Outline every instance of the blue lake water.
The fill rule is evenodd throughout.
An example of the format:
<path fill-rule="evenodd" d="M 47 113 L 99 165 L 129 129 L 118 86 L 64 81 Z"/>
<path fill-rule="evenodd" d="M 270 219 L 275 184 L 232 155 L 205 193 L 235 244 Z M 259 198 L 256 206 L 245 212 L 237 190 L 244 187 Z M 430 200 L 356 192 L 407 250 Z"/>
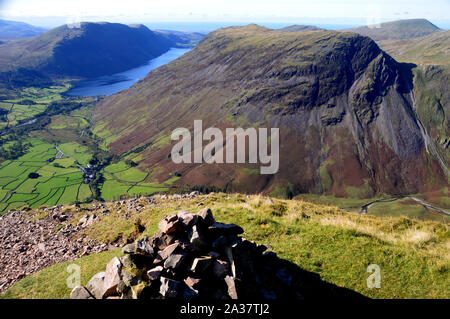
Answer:
<path fill-rule="evenodd" d="M 78 82 L 73 88 L 66 92 L 67 95 L 74 96 L 85 96 L 110 95 L 130 87 L 139 80 L 145 77 L 150 71 L 170 62 L 181 56 L 191 49 L 179 48 L 171 48 L 169 51 L 158 57 L 151 60 L 145 65 L 119 73 L 107 76 L 103 76 Z"/>

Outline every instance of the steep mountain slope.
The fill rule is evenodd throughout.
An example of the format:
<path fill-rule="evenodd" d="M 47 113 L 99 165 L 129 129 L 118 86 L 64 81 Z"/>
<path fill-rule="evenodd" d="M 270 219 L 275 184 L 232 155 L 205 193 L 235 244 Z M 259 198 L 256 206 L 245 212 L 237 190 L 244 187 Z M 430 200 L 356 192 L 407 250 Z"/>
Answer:
<path fill-rule="evenodd" d="M 377 41 L 380 40 L 398 40 L 419 37 L 439 31 L 440 29 L 426 19 L 408 19 L 404 20 L 401 20 L 383 23 L 378 26 L 364 26 L 356 28 L 346 29 L 340 30 L 346 32 L 354 32 L 363 35 L 368 36 Z"/>
<path fill-rule="evenodd" d="M 418 115 L 427 130 L 436 143 L 440 145 L 447 158 L 450 158 L 450 31 L 441 31 L 422 37 L 408 40 L 386 41 L 378 41 L 380 46 L 399 61 L 403 62 L 412 63 L 417 66 L 413 69 L 414 75 L 414 92 Z"/>
<path fill-rule="evenodd" d="M 45 32 L 44 28 L 33 26 L 26 23 L 14 21 L 2 20 L 0 18 L 0 39 L 15 39 L 27 37 L 31 37 L 39 35 Z"/>
<path fill-rule="evenodd" d="M 126 25 L 114 23 L 81 23 L 80 27 L 65 25 L 51 30 L 37 37 L 22 39 L 0 46 L 0 67 L 4 76 L 17 82 L 23 82 L 22 77 L 26 72 L 53 77 L 92 77 L 120 72 L 145 63 L 152 58 L 156 57 L 167 51 L 174 44 L 169 40 L 153 32 L 143 25 Z"/>
<path fill-rule="evenodd" d="M 422 129 L 414 110 L 410 67 L 400 64 L 384 52 L 369 38 L 352 33 L 329 31 L 282 32 L 252 25 L 221 29 L 206 36 L 198 46 L 180 58 L 154 71 L 128 90 L 107 98 L 96 108 L 94 116 L 95 131 L 115 154 L 125 154 L 139 163 L 140 168 L 150 170 L 149 179 L 165 180 L 176 172 L 182 177 L 176 183 L 195 185 L 213 185 L 231 190 L 254 192 L 277 192 L 285 190 L 290 195 L 300 192 L 320 192 L 351 196 L 370 196 L 376 193 L 416 193 L 448 185 L 445 171 L 448 159 L 439 157 L 433 150 L 435 146 Z M 184 127 L 192 130 L 194 119 L 203 119 L 203 127 L 280 127 L 280 171 L 274 175 L 260 175 L 254 171 L 259 166 L 239 164 L 173 164 L 169 155 L 171 151 L 170 134 L 175 128 Z"/>

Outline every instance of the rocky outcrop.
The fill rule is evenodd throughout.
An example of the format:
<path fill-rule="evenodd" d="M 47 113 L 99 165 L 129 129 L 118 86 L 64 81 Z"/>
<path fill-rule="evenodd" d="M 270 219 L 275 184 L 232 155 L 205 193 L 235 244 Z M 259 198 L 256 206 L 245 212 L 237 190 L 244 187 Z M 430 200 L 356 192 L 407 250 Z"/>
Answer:
<path fill-rule="evenodd" d="M 85 287 L 74 287 L 70 297 L 74 299 L 102 299 L 106 298 L 137 299 L 153 298 L 162 299 L 176 298 L 191 299 L 214 299 L 262 298 L 267 299 L 287 297 L 294 298 L 302 296 L 296 285 L 296 275 L 285 267 L 283 262 L 265 245 L 260 245 L 239 236 L 245 231 L 238 225 L 220 223 L 215 220 L 210 209 L 206 207 L 197 214 L 181 211 L 175 215 L 167 216 L 160 221 L 158 231 L 151 237 L 145 237 L 123 247 L 124 257 L 119 259 L 115 257 L 108 264 L 105 271 L 94 275 Z"/>

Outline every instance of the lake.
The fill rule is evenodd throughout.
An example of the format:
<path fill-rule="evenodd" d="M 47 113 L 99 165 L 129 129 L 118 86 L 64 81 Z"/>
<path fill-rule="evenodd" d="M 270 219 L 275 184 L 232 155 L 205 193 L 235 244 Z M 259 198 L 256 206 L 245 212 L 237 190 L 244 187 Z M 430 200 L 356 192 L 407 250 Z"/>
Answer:
<path fill-rule="evenodd" d="M 66 92 L 67 95 L 72 96 L 85 96 L 108 95 L 113 94 L 130 87 L 139 80 L 145 77 L 150 71 L 170 62 L 181 56 L 192 49 L 180 48 L 171 48 L 169 51 L 158 57 L 151 60 L 146 64 L 123 72 L 111 75 L 99 77 L 82 81 L 75 84 L 73 88 Z"/>

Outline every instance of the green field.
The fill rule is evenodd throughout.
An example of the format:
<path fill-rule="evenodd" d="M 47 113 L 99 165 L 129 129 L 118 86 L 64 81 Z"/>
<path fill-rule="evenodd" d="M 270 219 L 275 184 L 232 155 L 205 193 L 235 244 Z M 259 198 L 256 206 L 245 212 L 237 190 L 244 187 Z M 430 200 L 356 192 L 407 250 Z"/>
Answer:
<path fill-rule="evenodd" d="M 82 184 L 83 179 L 81 171 L 75 166 L 75 159 L 67 156 L 59 159 L 54 159 L 57 152 L 55 146 L 38 139 L 28 139 L 32 146 L 27 154 L 13 161 L 6 161 L 1 164 L 0 171 L 1 190 L 0 211 L 4 212 L 9 209 L 25 206 L 36 207 L 43 205 L 51 206 L 61 204 L 69 204 L 78 201 L 86 200 L 91 194 L 88 185 Z M 36 178 L 30 178 L 29 173 L 36 173 L 40 175 Z"/>
<path fill-rule="evenodd" d="M 168 191 L 171 185 L 175 179 L 172 178 L 164 183 L 155 183 L 147 181 L 149 177 L 149 174 L 127 164 L 123 160 L 105 167 L 103 174 L 105 181 L 101 187 L 102 198 L 106 200 L 114 200 L 118 199 L 123 195 L 129 196 L 140 195 L 149 195 L 155 193 Z"/>
<path fill-rule="evenodd" d="M 94 198 L 108 200 L 131 196 L 148 195 L 158 192 L 168 191 L 177 177 L 172 178 L 162 184 L 150 180 L 149 173 L 132 166 L 128 159 L 117 160 L 103 169 L 96 170 L 95 178 L 100 178 L 87 184 L 82 183 L 84 179 L 80 166 L 84 167 L 100 152 L 108 155 L 108 149 L 101 149 L 101 141 L 95 140 L 89 132 L 94 102 L 99 100 L 91 97 L 81 98 L 66 97 L 62 94 L 70 88 L 70 84 L 64 83 L 46 88 L 29 87 L 20 89 L 10 98 L 0 100 L 0 108 L 6 111 L 0 119 L 0 130 L 9 128 L 2 137 L 3 162 L 0 158 L 0 213 L 26 206 L 33 208 L 43 205 L 49 206 L 89 201 Z M 50 109 L 52 116 L 48 116 L 49 123 L 30 130 L 25 129 L 16 134 L 14 126 Z M 80 103 L 81 106 L 74 109 L 63 107 L 67 103 Z M 61 110 L 55 109 L 55 102 L 62 103 Z M 30 177 L 30 173 L 35 173 L 39 176 Z"/>
<path fill-rule="evenodd" d="M 48 126 L 48 128 L 53 130 L 62 129 L 83 129 L 89 126 L 89 125 L 88 121 L 84 118 L 85 117 L 72 115 L 73 116 L 61 115 L 57 115 L 53 117 L 52 116 L 51 122 Z"/>
<path fill-rule="evenodd" d="M 58 147 L 65 155 L 76 160 L 79 164 L 84 166 L 88 164 L 92 157 L 92 156 L 89 152 L 88 148 L 79 144 L 75 142 L 71 142 L 67 143 L 61 144 Z"/>
<path fill-rule="evenodd" d="M 85 201 L 91 199 L 93 194 L 89 185 L 83 183 L 83 175 L 77 164 L 84 166 L 88 164 L 92 157 L 87 147 L 74 142 L 63 143 L 57 146 L 36 138 L 30 138 L 26 140 L 32 145 L 26 154 L 15 160 L 10 160 L 0 163 L 0 212 L 4 212 L 10 209 L 15 209 L 25 206 L 35 208 L 42 205 L 51 206 Z M 149 174 L 129 165 L 122 161 L 106 166 L 101 172 L 105 179 L 99 186 L 103 200 L 118 199 L 123 196 L 147 195 L 159 192 L 168 191 L 171 184 L 177 177 L 172 178 L 163 184 L 145 181 Z M 30 172 L 39 174 L 38 178 L 29 178 Z"/>
<path fill-rule="evenodd" d="M 37 88 L 33 87 L 27 88 L 23 88 L 20 92 L 20 98 L 0 101 L 0 108 L 9 111 L 4 121 L 0 121 L 0 129 L 17 125 L 21 121 L 25 121 L 45 111 L 50 103 L 64 99 L 61 94 L 69 88 L 69 85 L 59 85 L 57 86 L 52 86 L 48 88 Z"/>

